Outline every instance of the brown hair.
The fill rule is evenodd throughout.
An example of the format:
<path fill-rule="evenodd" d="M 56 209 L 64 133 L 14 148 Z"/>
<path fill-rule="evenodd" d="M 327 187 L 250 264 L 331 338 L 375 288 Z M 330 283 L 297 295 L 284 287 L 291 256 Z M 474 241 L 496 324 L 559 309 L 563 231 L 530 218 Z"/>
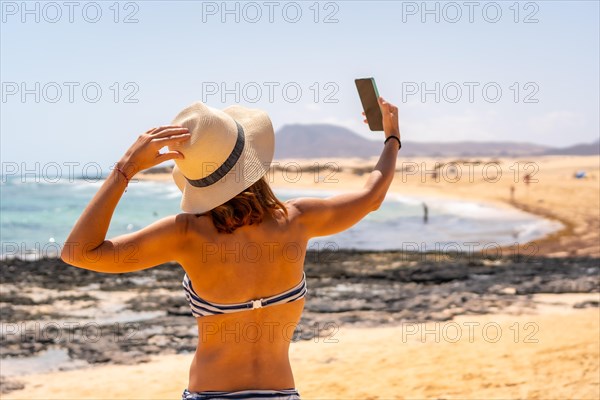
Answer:
<path fill-rule="evenodd" d="M 287 209 L 284 204 L 274 195 L 264 175 L 261 179 L 225 203 L 211 210 L 199 215 L 206 215 L 210 216 L 215 227 L 220 233 L 232 233 L 238 228 L 246 225 L 259 224 L 263 220 L 265 213 L 269 213 L 273 217 L 278 209 L 283 212 L 287 219 L 288 213 Z"/>

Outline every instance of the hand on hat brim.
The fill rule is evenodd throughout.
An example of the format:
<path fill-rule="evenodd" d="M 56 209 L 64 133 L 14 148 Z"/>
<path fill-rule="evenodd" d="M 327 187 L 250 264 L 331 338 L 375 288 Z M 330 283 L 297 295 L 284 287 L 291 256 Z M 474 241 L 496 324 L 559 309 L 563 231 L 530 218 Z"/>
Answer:
<path fill-rule="evenodd" d="M 160 127 L 151 129 L 140 135 L 119 162 L 119 166 L 125 171 L 129 178 L 133 177 L 137 172 L 150 168 L 168 160 L 184 158 L 183 154 L 175 150 L 160 153 L 161 148 L 189 140 L 191 136 L 187 128 L 176 126 L 162 126 Z"/>

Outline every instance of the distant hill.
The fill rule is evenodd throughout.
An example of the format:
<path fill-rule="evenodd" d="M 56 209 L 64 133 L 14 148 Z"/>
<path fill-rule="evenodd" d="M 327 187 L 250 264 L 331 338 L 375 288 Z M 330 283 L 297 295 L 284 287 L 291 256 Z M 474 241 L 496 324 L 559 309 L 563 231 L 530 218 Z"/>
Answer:
<path fill-rule="evenodd" d="M 275 159 L 294 158 L 349 157 L 367 158 L 380 155 L 382 146 L 382 140 L 369 140 L 344 127 L 326 124 L 296 124 L 284 126 L 276 132 Z M 454 156 L 458 157 L 471 156 L 525 156 L 553 154 L 584 155 L 590 155 L 599 154 L 599 142 L 579 145 L 563 148 L 558 148 L 542 145 L 523 142 L 481 142 L 467 141 L 443 143 L 403 141 L 402 155 L 407 156 Z M 384 134 L 378 133 L 382 139 Z"/>
<path fill-rule="evenodd" d="M 315 124 L 305 125 L 296 124 L 292 125 L 286 125 L 276 132 L 275 141 L 275 159 L 290 158 L 348 157 L 370 157 L 381 153 L 381 142 L 377 142 L 366 139 L 352 131 L 340 126 L 324 124 Z"/>
<path fill-rule="evenodd" d="M 600 140 L 591 143 L 583 144 L 579 144 L 567 147 L 550 149 L 545 151 L 544 154 L 551 155 L 596 155 L 600 154 Z"/>
<path fill-rule="evenodd" d="M 550 147 L 542 145 L 523 142 L 482 142 L 464 141 L 439 143 L 417 142 L 411 142 L 407 141 L 402 150 L 405 156 L 498 156 L 525 156 L 541 154 L 550 149 Z"/>

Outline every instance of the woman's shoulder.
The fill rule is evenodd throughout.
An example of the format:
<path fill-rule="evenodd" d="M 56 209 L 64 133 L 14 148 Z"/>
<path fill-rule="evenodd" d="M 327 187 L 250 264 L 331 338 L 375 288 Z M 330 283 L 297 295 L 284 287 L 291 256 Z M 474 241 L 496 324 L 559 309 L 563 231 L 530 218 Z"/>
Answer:
<path fill-rule="evenodd" d="M 212 227 L 212 222 L 210 216 L 202 214 L 196 214 L 186 213 L 182 212 L 174 216 L 175 224 L 177 225 L 177 229 L 181 234 L 185 236 L 196 235 L 201 235 L 208 232 L 208 228 Z"/>
<path fill-rule="evenodd" d="M 321 206 L 329 200 L 325 198 L 319 197 L 296 197 L 298 198 L 293 198 L 286 201 L 286 205 L 287 204 L 299 213 L 303 213 L 313 208 Z"/>
<path fill-rule="evenodd" d="M 310 199 L 304 198 L 294 198 L 284 201 L 283 203 L 286 208 L 287 212 L 286 222 L 290 228 L 293 227 L 297 227 L 302 230 L 306 223 L 305 218 L 306 220 L 305 214 L 307 210 L 307 206 L 310 207 Z"/>
<path fill-rule="evenodd" d="M 283 204 L 285 204 L 289 214 L 293 215 L 297 221 L 306 219 L 307 215 L 310 215 L 313 210 L 322 207 L 323 199 L 314 197 L 300 197 L 296 198 L 290 199 Z"/>

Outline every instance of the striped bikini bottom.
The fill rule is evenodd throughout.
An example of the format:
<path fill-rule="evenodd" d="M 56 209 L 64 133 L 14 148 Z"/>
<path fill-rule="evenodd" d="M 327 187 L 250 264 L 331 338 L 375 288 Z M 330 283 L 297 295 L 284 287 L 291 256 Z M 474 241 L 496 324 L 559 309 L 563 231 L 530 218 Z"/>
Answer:
<path fill-rule="evenodd" d="M 260 399 L 283 400 L 301 400 L 298 391 L 295 389 L 271 390 L 247 390 L 231 392 L 229 391 L 213 391 L 191 392 L 187 389 L 184 389 L 182 396 L 182 400 L 230 400 L 234 399 L 241 400 Z"/>

